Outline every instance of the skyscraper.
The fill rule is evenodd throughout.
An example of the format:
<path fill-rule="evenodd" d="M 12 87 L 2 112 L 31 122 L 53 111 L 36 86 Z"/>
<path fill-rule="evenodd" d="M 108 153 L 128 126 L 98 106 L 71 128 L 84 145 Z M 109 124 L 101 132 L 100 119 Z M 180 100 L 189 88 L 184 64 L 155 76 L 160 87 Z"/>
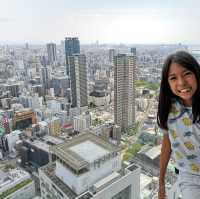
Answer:
<path fill-rule="evenodd" d="M 132 47 L 131 49 L 131 53 L 134 55 L 136 55 L 136 48 Z"/>
<path fill-rule="evenodd" d="M 109 49 L 109 60 L 112 64 L 113 63 L 114 55 L 115 57 L 116 53 L 115 49 Z"/>
<path fill-rule="evenodd" d="M 41 67 L 40 70 L 40 77 L 41 81 L 44 91 L 44 93 L 46 93 L 46 89 L 50 88 L 49 87 L 50 75 L 50 68 L 46 67 Z"/>
<path fill-rule="evenodd" d="M 135 121 L 135 89 L 134 84 L 135 76 L 136 60 L 136 56 L 132 54 L 118 54 L 118 55 L 114 57 L 114 118 L 115 124 L 119 125 L 122 129 L 123 130 L 124 130 L 132 125 Z"/>
<path fill-rule="evenodd" d="M 56 45 L 55 43 L 48 43 L 47 45 L 47 49 L 48 61 L 50 65 L 55 64 L 56 60 L 57 60 Z"/>
<path fill-rule="evenodd" d="M 69 74 L 69 67 L 68 60 L 68 56 L 72 56 L 74 54 L 80 54 L 80 43 L 78 38 L 74 37 L 66 37 L 65 40 L 65 47 L 66 63 L 66 71 L 68 76 Z"/>
<path fill-rule="evenodd" d="M 75 55 L 75 54 L 72 56 L 68 56 L 68 61 L 70 72 L 70 79 L 71 91 L 71 95 L 72 99 L 71 104 L 72 107 L 80 107 L 87 106 L 88 104 L 87 85 L 87 73 L 86 60 L 86 56 L 82 54 L 79 54 Z"/>

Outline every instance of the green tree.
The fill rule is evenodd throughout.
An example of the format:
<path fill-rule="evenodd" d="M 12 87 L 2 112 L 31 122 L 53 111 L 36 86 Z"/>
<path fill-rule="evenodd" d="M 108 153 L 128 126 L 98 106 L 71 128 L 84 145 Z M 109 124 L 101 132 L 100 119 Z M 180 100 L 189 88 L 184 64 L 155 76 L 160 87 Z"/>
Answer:
<path fill-rule="evenodd" d="M 127 131 L 127 134 L 131 136 L 137 134 L 139 125 L 139 122 L 136 122 L 133 126 L 128 129 L 127 129 L 126 133 Z"/>
<path fill-rule="evenodd" d="M 129 160 L 135 156 L 137 152 L 139 152 L 141 149 L 142 145 L 138 143 L 135 143 L 133 144 L 127 148 L 127 149 L 124 155 L 126 156 L 123 156 L 123 160 Z"/>
<path fill-rule="evenodd" d="M 132 154 L 130 153 L 125 153 L 123 156 L 123 160 L 126 161 L 130 160 L 132 158 Z"/>
<path fill-rule="evenodd" d="M 157 90 L 159 87 L 159 83 L 155 83 L 149 82 L 142 80 L 138 80 L 135 82 L 135 86 L 138 87 L 143 87 L 147 89 L 153 90 Z"/>

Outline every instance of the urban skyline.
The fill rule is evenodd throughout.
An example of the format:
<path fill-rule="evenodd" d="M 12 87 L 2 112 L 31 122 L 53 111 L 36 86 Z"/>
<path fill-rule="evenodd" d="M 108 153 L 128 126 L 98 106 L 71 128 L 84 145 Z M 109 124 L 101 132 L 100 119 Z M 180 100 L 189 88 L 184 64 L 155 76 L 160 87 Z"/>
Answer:
<path fill-rule="evenodd" d="M 79 1 L 73 2 L 61 0 L 59 2 L 43 0 L 43 1 L 34 0 L 27 1 L 23 0 L 11 1 L 12 0 L 4 1 L 0 0 L 0 22 L 1 26 L 0 43 L 16 44 L 26 42 L 35 44 L 52 42 L 59 43 L 66 36 L 79 37 L 83 44 L 96 42 L 97 40 L 101 43 L 128 43 L 143 44 L 162 43 L 167 44 L 172 43 L 195 44 L 200 43 L 199 38 L 200 29 L 197 25 L 200 18 L 199 10 L 200 2 L 196 0 L 188 1 L 182 1 L 178 0 L 175 2 L 171 0 L 166 2 L 162 2 L 157 0 L 151 1 L 133 1 L 127 0 L 122 2 L 113 0 L 106 2 L 104 0 L 100 2 L 87 0 L 83 2 Z"/>
<path fill-rule="evenodd" d="M 193 49 L 188 45 L 139 45 L 135 46 L 119 45 L 84 45 L 80 51 L 81 43 L 78 37 L 65 37 L 60 46 L 53 43 L 47 43 L 46 45 L 34 46 L 25 43 L 21 46 L 13 46 L 5 45 L 0 46 L 0 154 L 0 198 L 8 197 L 18 199 L 47 199 L 51 198 L 58 199 L 62 198 L 79 199 L 89 198 L 94 199 L 131 199 L 146 198 L 157 199 L 159 177 L 159 157 L 161 146 L 162 135 L 156 124 L 156 115 L 158 103 L 157 98 L 161 72 L 164 60 L 169 53 L 179 50 L 184 50 L 190 52 L 200 60 L 200 55 L 198 49 Z M 176 190 L 174 166 L 172 161 L 172 165 L 168 170 L 167 194 L 170 199 L 179 194 Z"/>

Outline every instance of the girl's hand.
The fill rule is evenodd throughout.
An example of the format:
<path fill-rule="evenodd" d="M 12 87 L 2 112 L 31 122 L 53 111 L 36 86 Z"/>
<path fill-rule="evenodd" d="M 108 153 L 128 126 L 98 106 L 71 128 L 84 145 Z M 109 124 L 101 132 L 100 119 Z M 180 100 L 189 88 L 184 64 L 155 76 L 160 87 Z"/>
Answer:
<path fill-rule="evenodd" d="M 159 185 L 158 198 L 159 199 L 166 199 L 165 190 L 165 185 Z"/>

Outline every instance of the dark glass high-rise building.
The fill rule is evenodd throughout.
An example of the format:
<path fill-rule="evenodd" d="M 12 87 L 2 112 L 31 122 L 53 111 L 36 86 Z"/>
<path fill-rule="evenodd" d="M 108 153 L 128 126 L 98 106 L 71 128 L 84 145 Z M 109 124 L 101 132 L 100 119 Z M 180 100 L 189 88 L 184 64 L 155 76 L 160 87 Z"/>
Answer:
<path fill-rule="evenodd" d="M 131 49 L 131 53 L 134 55 L 136 55 L 136 48 L 132 47 Z"/>
<path fill-rule="evenodd" d="M 65 40 L 65 47 L 66 63 L 66 71 L 68 76 L 69 74 L 69 70 L 68 57 L 73 55 L 74 54 L 80 54 L 80 43 L 78 38 L 76 37 L 66 37 Z"/>

